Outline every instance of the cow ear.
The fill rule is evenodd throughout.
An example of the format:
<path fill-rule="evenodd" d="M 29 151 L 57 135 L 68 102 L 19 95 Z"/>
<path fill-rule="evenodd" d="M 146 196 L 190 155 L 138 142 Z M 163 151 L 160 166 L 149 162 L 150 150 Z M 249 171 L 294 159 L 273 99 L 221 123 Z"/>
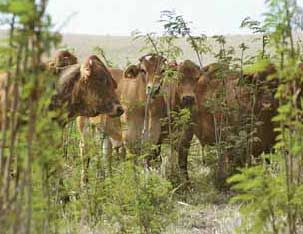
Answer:
<path fill-rule="evenodd" d="M 220 71 L 228 70 L 228 67 L 224 67 L 224 66 L 217 63 L 213 63 L 211 64 L 210 64 L 202 68 L 201 73 L 203 74 L 207 74 L 207 75 L 209 78 L 217 76 L 215 75 Z"/>
<path fill-rule="evenodd" d="M 91 57 L 88 62 L 89 67 L 93 67 L 94 65 L 94 61 Z"/>
<path fill-rule="evenodd" d="M 71 65 L 79 63 L 78 62 L 78 58 L 76 56 L 72 55 L 71 59 L 72 63 Z"/>
<path fill-rule="evenodd" d="M 202 68 L 202 72 L 205 73 L 209 72 L 210 68 L 211 65 L 207 65 Z"/>
<path fill-rule="evenodd" d="M 139 67 L 135 65 L 131 65 L 125 70 L 124 74 L 124 78 L 129 79 L 135 79 L 138 75 L 140 71 Z"/>
<path fill-rule="evenodd" d="M 200 67 L 196 65 L 195 70 L 195 76 L 194 77 L 197 82 L 200 78 L 201 76 L 201 71 Z"/>

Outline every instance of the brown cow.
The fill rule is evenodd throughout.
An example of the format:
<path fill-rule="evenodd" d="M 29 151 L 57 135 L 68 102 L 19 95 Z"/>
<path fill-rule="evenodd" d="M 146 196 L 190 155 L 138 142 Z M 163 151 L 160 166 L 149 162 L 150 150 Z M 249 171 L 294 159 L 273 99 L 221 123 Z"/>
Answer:
<path fill-rule="evenodd" d="M 181 76 L 179 80 L 176 92 L 179 99 L 180 104 L 181 108 L 188 107 L 190 107 L 195 104 L 197 100 L 196 101 L 195 87 L 197 82 L 200 77 L 201 72 L 199 66 L 189 60 L 186 60 L 178 66 L 178 70 Z"/>
<path fill-rule="evenodd" d="M 9 113 L 17 109 L 19 104 L 19 99 L 21 92 L 21 86 L 9 79 L 14 75 L 7 72 L 1 72 L 0 75 L 0 129 L 2 129 L 10 124 L 8 111 Z M 57 70 L 61 70 L 65 65 L 70 65 L 78 62 L 77 61 L 76 57 L 67 51 L 61 51 L 56 54 L 54 59 L 46 63 L 41 62 L 36 70 L 39 69 L 41 72 L 46 71 L 53 73 Z M 28 68 L 30 72 L 31 68 Z"/>
<path fill-rule="evenodd" d="M 65 50 L 57 52 L 54 58 L 46 63 L 47 64 L 42 63 L 41 68 L 42 70 L 46 69 L 51 72 L 58 74 L 58 72 L 63 70 L 66 66 L 75 64 L 77 63 L 77 59 L 74 55 L 69 52 Z M 0 124 L 0 128 L 2 128 L 3 116 L 2 118 L 3 113 L 4 105 L 7 104 L 7 108 L 12 109 L 12 100 L 13 94 L 16 90 L 17 91 L 19 96 L 20 91 L 19 88 L 18 89 L 16 85 L 11 85 L 7 88 L 8 94 L 9 95 L 6 95 L 6 91 L 5 87 L 8 82 L 8 80 L 9 76 L 7 72 L 2 72 L 0 75 Z M 7 103 L 5 103 L 5 98 L 7 97 Z"/>
<path fill-rule="evenodd" d="M 118 81 L 117 77 L 122 77 L 121 72 L 117 69 L 108 70 L 97 56 L 92 56 L 85 61 L 82 65 L 77 65 L 77 58 L 68 51 L 64 50 L 58 52 L 53 60 L 48 63 L 48 68 L 55 74 L 60 74 L 59 87 L 59 93 L 61 92 L 63 98 L 66 98 L 66 107 L 69 112 L 68 105 L 75 99 L 79 99 L 83 100 L 83 104 L 78 104 L 84 106 L 78 113 L 69 113 L 69 118 L 77 117 L 77 126 L 80 133 L 80 155 L 82 163 L 81 183 L 85 184 L 87 180 L 87 170 L 89 161 L 89 157 L 86 151 L 87 145 L 86 141 L 88 137 L 88 123 L 91 122 L 111 136 L 111 141 L 115 145 L 120 144 L 122 136 L 121 131 L 117 133 L 116 128 L 118 129 L 119 119 L 113 118 L 111 117 L 119 116 L 123 113 L 123 109 L 117 100 L 116 90 Z M 77 89 L 81 88 L 83 85 L 82 97 L 68 97 L 70 91 L 72 94 Z M 107 113 L 99 115 L 90 109 L 99 103 L 106 101 L 103 105 L 101 104 L 99 108 L 104 109 L 99 113 Z M 61 104 L 61 102 L 56 94 L 53 98 L 51 106 L 51 110 L 56 105 Z M 79 87 L 75 86 L 78 80 Z M 88 112 L 85 112 L 85 108 L 88 108 Z M 60 115 L 58 120 L 62 122 Z M 68 82 L 72 82 L 69 87 Z M 109 111 L 111 107 L 113 111 Z"/>
<path fill-rule="evenodd" d="M 107 144 L 109 144 L 109 146 L 105 146 L 105 151 L 107 150 L 111 151 L 111 145 L 118 153 L 121 149 L 122 151 L 124 150 L 120 148 L 123 147 L 122 140 L 122 129 L 121 122 L 120 118 L 110 117 L 112 116 L 106 115 L 100 115 L 98 116 L 89 118 L 89 122 L 105 133 L 105 135 L 109 137 L 108 140 Z M 113 78 L 116 82 L 118 87 L 116 90 L 116 94 L 120 97 L 120 92 L 119 85 L 121 80 L 123 76 L 123 71 L 120 69 L 116 69 L 110 68 L 109 70 Z"/>
<path fill-rule="evenodd" d="M 146 81 L 145 72 L 140 69 L 139 65 L 130 65 L 125 71 L 122 79 L 119 86 L 119 89 L 121 93 L 121 102 L 126 113 L 122 116 L 123 128 L 123 140 L 125 144 L 131 153 L 138 154 L 140 153 L 140 147 L 143 128 L 145 115 L 145 110 L 144 106 L 146 101 Z"/>
<path fill-rule="evenodd" d="M 73 65 L 78 63 L 78 59 L 70 52 L 66 50 L 61 50 L 63 51 L 58 51 L 55 56 L 53 60 L 48 61 L 47 65 L 47 69 L 55 74 L 59 74 L 62 70 L 68 66 Z"/>
<path fill-rule="evenodd" d="M 243 76 L 244 82 L 255 83 L 257 84 L 256 94 L 255 99 L 252 98 L 254 94 L 250 88 L 246 85 L 242 85 L 239 76 L 231 75 L 225 68 L 223 72 L 216 64 L 206 67 L 205 72 L 199 79 L 196 88 L 196 94 L 197 104 L 193 112 L 193 127 L 188 129 L 182 140 L 182 145 L 179 150 L 179 165 L 184 178 L 188 179 L 187 164 L 187 160 L 188 150 L 193 134 L 196 135 L 202 145 L 213 144 L 218 140 L 218 135 L 216 139 L 216 126 L 220 125 L 224 119 L 228 121 L 229 126 L 234 127 L 240 126 L 244 115 L 253 114 L 257 119 L 258 123 L 254 137 L 260 139 L 252 144 L 252 155 L 256 156 L 263 152 L 268 152 L 274 144 L 276 135 L 274 131 L 274 126 L 271 120 L 276 113 L 278 104 L 274 97 L 272 89 L 276 86 L 270 82 L 266 82 L 266 77 L 276 72 L 270 65 L 265 71 L 249 75 Z M 228 109 L 232 109 L 236 108 L 236 111 L 231 111 L 227 113 L 216 110 L 212 110 L 213 106 L 208 104 L 211 100 L 216 99 L 221 95 L 222 91 L 226 94 L 222 100 L 225 105 Z M 231 152 L 225 152 L 221 159 L 219 159 L 219 178 L 224 178 L 227 176 L 224 170 L 225 164 L 225 160 L 234 160 L 232 149 Z M 229 133 L 223 131 L 222 140 L 227 140 Z M 223 79 L 218 79 L 219 74 L 223 75 Z"/>

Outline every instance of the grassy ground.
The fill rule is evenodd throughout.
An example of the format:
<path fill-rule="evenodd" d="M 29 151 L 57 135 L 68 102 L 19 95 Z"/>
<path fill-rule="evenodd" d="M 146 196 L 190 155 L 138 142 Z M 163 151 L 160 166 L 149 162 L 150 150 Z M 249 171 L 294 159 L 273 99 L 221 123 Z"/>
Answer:
<path fill-rule="evenodd" d="M 234 233 L 235 229 L 240 223 L 240 216 L 238 211 L 238 207 L 230 206 L 225 204 L 219 205 L 203 205 L 193 206 L 185 204 L 179 203 L 179 215 L 178 220 L 175 224 L 168 227 L 167 234 L 226 234 L 230 234 Z"/>
<path fill-rule="evenodd" d="M 235 233 L 235 227 L 239 226 L 241 222 L 239 211 L 239 207 L 228 204 L 230 194 L 219 192 L 213 184 L 211 164 L 210 165 L 206 162 L 210 160 L 209 149 L 202 149 L 198 143 L 197 139 L 193 139 L 189 159 L 189 168 L 191 183 L 190 189 L 183 194 L 176 194 L 174 201 L 176 209 L 176 219 L 174 223 L 168 226 L 164 234 L 230 234 Z M 80 163 L 78 155 L 78 145 L 79 137 L 74 125 L 69 131 L 69 136 L 67 145 L 66 166 L 64 172 L 67 181 L 71 177 L 76 177 L 75 181 L 78 181 L 80 170 L 76 169 L 76 165 Z M 113 234 L 117 233 L 118 228 L 113 226 L 104 221 L 101 226 L 89 227 L 81 224 L 80 233 L 89 233 L 94 234 L 96 233 Z M 99 140 L 94 138 L 94 155 L 91 160 L 91 171 L 97 171 L 93 170 L 100 159 L 105 160 L 102 155 Z M 77 186 L 72 186 L 65 192 L 70 193 L 78 193 Z M 71 225 L 70 229 L 73 230 L 75 223 L 69 223 L 69 217 L 66 222 Z M 117 160 L 113 166 L 115 168 L 118 164 Z M 164 158 L 166 154 L 165 150 L 162 151 Z M 66 231 L 66 225 L 62 229 Z M 105 164 L 104 160 L 102 164 Z"/>
<path fill-rule="evenodd" d="M 198 144 L 198 140 L 194 139 L 191 147 L 189 159 L 189 170 L 191 182 L 191 188 L 190 192 L 187 192 L 185 197 L 181 196 L 177 203 L 177 209 L 178 217 L 176 222 L 172 225 L 168 227 L 166 234 L 230 234 L 235 233 L 235 227 L 239 226 L 241 222 L 238 206 L 229 205 L 228 202 L 230 196 L 229 192 L 227 193 L 219 192 L 213 184 L 213 166 L 210 162 L 212 157 L 209 149 L 204 149 Z"/>

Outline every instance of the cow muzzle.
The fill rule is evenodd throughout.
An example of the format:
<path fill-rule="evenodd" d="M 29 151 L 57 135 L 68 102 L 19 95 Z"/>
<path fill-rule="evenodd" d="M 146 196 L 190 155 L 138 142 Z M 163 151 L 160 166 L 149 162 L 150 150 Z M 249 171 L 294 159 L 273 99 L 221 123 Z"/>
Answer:
<path fill-rule="evenodd" d="M 181 103 L 182 107 L 190 107 L 194 105 L 195 103 L 195 97 L 193 96 L 183 96 L 181 100 Z"/>
<path fill-rule="evenodd" d="M 149 84 L 148 86 L 147 84 L 146 93 L 146 94 L 150 96 L 150 97 L 154 99 L 160 92 L 161 85 L 159 84 Z"/>
<path fill-rule="evenodd" d="M 119 104 L 115 104 L 113 107 L 113 109 L 112 113 L 109 114 L 109 116 L 114 117 L 120 117 L 124 112 L 124 111 L 123 107 Z"/>

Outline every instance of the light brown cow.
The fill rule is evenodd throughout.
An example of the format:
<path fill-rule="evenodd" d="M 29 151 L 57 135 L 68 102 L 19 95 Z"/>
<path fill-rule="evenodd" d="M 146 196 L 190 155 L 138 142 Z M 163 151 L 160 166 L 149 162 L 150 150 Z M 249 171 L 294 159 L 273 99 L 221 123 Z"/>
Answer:
<path fill-rule="evenodd" d="M 140 153 L 140 149 L 142 141 L 142 136 L 150 144 L 159 146 L 165 137 L 167 137 L 167 126 L 163 126 L 162 119 L 167 117 L 168 110 L 178 111 L 178 109 L 182 104 L 195 103 L 195 96 L 193 83 L 200 77 L 199 67 L 190 61 L 186 61 L 178 66 L 177 64 L 166 64 L 166 61 L 163 57 L 155 55 L 141 57 L 139 65 L 131 65 L 125 72 L 120 84 L 121 101 L 126 113 L 122 117 L 124 125 L 123 130 L 123 137 L 129 149 L 136 154 Z M 172 75 L 181 77 L 172 77 L 171 82 L 163 82 L 164 71 L 175 70 L 180 71 Z M 157 150 L 151 153 L 151 157 L 146 161 L 149 166 L 149 161 L 158 153 Z M 150 94 L 150 101 L 148 98 Z M 169 110 L 167 107 L 169 103 Z"/>
<path fill-rule="evenodd" d="M 123 128 L 123 140 L 130 152 L 135 154 L 139 154 L 142 134 L 143 129 L 144 125 L 145 113 L 146 91 L 146 77 L 145 71 L 141 70 L 139 65 L 130 65 L 126 70 L 120 83 L 121 102 L 126 113 L 122 116 Z"/>
<path fill-rule="evenodd" d="M 196 93 L 197 105 L 193 112 L 193 127 L 188 129 L 183 139 L 182 146 L 179 150 L 179 165 L 184 178 L 188 179 L 187 164 L 188 149 L 193 135 L 196 135 L 202 145 L 213 144 L 219 140 L 216 137 L 216 126 L 220 125 L 223 119 L 228 121 L 228 125 L 232 127 L 236 127 L 241 125 L 241 116 L 253 113 L 259 123 L 256 129 L 255 137 L 261 140 L 255 141 L 252 146 L 252 155 L 256 156 L 263 152 L 268 152 L 274 144 L 275 140 L 274 126 L 271 120 L 276 113 L 277 106 L 277 102 L 274 98 L 272 90 L 274 87 L 271 83 L 266 82 L 266 77 L 276 72 L 270 65 L 265 71 L 249 75 L 245 75 L 243 79 L 250 83 L 255 82 L 260 82 L 257 86 L 256 96 L 253 100 L 253 92 L 245 85 L 240 85 L 239 76 L 230 75 L 226 69 L 218 71 L 218 65 L 213 65 L 206 68 L 206 72 L 199 79 L 196 86 Z M 218 179 L 224 179 L 227 175 L 225 169 L 227 161 L 235 159 L 232 150 L 229 152 L 225 152 L 219 162 Z M 216 110 L 210 109 L 217 107 L 209 105 L 210 101 L 219 97 L 222 90 L 226 94 L 222 100 L 226 107 L 232 109 L 236 108 L 236 111 L 231 111 L 227 113 L 220 111 L 220 109 Z M 223 131 L 222 140 L 227 140 L 228 133 Z M 219 74 L 224 76 L 218 79 Z"/>

